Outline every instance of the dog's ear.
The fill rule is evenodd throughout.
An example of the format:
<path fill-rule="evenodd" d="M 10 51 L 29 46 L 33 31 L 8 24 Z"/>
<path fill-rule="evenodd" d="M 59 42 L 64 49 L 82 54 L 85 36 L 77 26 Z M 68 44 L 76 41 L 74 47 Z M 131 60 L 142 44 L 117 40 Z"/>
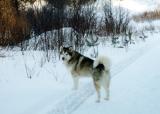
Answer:
<path fill-rule="evenodd" d="M 69 48 L 70 51 L 73 51 L 73 47 L 71 45 Z"/>
<path fill-rule="evenodd" d="M 60 46 L 60 54 L 61 54 L 63 50 L 63 46 Z"/>

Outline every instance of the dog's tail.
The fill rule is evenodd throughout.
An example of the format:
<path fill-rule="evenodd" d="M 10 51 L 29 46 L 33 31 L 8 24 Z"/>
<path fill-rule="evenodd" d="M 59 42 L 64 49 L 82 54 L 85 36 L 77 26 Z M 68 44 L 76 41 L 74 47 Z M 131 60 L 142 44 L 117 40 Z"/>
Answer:
<path fill-rule="evenodd" d="M 104 67 L 104 70 L 107 71 L 111 70 L 110 69 L 110 63 L 111 65 L 110 60 L 108 57 L 103 56 L 99 56 L 98 59 L 97 57 L 93 64 L 93 68 L 95 68 L 101 65 L 105 66 Z"/>

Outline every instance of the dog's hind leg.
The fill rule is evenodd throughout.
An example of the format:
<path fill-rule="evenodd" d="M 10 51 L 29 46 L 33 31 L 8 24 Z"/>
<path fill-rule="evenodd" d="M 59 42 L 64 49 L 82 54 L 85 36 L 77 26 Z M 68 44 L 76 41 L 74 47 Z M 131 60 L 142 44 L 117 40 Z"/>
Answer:
<path fill-rule="evenodd" d="M 107 100 L 109 100 L 110 93 L 109 86 L 103 85 L 105 86 L 103 86 L 105 90 L 106 96 L 104 99 Z"/>
<path fill-rule="evenodd" d="M 106 95 L 105 100 L 109 100 L 110 92 L 109 87 L 110 89 L 110 81 L 109 77 L 107 77 L 103 76 L 102 81 L 102 85 L 105 91 Z"/>
<path fill-rule="evenodd" d="M 99 81 L 94 81 L 94 85 L 97 93 L 97 98 L 96 102 L 100 102 L 100 85 Z"/>

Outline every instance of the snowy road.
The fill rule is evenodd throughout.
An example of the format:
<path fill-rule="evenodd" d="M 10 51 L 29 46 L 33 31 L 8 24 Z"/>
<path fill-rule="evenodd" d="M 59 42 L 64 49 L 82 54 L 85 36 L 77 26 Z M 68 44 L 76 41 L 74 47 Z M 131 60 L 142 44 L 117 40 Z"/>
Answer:
<path fill-rule="evenodd" d="M 97 114 L 99 111 L 110 113 L 120 113 L 115 111 L 120 111 L 122 108 L 122 113 L 130 113 L 133 111 L 133 107 L 137 106 L 138 113 L 140 114 L 141 108 L 151 111 L 155 108 L 154 112 L 159 105 L 155 104 L 157 99 L 158 94 L 156 86 L 151 86 L 147 83 L 155 84 L 159 82 L 158 76 L 159 76 L 158 72 L 159 65 L 158 61 L 159 57 L 157 43 L 158 45 L 160 41 L 159 34 L 148 34 L 150 38 L 147 39 L 146 42 L 140 42 L 132 47 L 130 47 L 128 53 L 124 49 L 120 49 L 104 46 L 100 47 L 100 53 L 109 55 L 113 64 L 111 70 L 112 75 L 111 92 L 111 100 L 107 102 L 103 100 L 98 104 L 95 103 L 96 94 L 95 96 L 95 90 L 92 84 L 91 80 L 86 79 L 81 82 L 80 87 L 78 91 L 72 91 L 70 90 L 72 83 L 69 77 L 62 65 L 57 62 L 56 67 L 51 66 L 54 64 L 46 63 L 41 71 L 40 75 L 34 76 L 32 80 L 25 79 L 26 77 L 23 60 L 21 53 L 17 53 L 11 57 L 1 58 L 0 59 L 0 113 L 5 114 L 70 114 L 72 113 L 77 114 L 87 114 L 90 112 Z M 34 54 L 37 59 L 37 56 L 41 55 L 39 52 L 29 53 L 26 52 L 25 57 L 30 67 L 38 65 L 33 70 L 39 70 L 39 63 L 38 59 L 35 60 L 38 62 L 31 61 Z M 64 79 L 61 83 L 55 80 L 54 76 L 58 76 L 59 79 Z M 149 91 L 151 94 L 151 98 L 148 98 Z M 143 105 L 147 107 L 148 108 L 144 108 Z M 15 72 L 9 72 L 7 71 L 14 71 Z M 151 63 L 146 61 L 152 61 Z M 57 69 L 61 69 L 60 71 Z M 143 95 L 143 99 L 141 98 Z M 138 103 L 136 99 L 138 99 Z"/>
<path fill-rule="evenodd" d="M 80 88 L 78 91 L 74 92 L 67 96 L 54 106 L 52 107 L 55 107 L 46 114 L 70 114 L 74 112 L 74 111 L 78 109 L 75 114 L 80 111 L 78 114 L 87 114 L 89 113 L 85 110 L 84 109 L 89 107 L 86 106 L 87 105 L 89 106 L 91 103 L 91 106 L 94 106 L 96 97 L 94 87 L 93 89 L 93 85 L 89 84 L 85 84 L 84 87 Z M 113 79 L 114 81 L 114 78 L 119 77 L 116 79 L 119 79 L 121 72 L 125 69 L 126 69 L 140 58 L 144 56 L 151 51 L 153 50 L 151 49 L 157 49 L 156 47 L 159 43 L 159 39 L 157 39 L 159 37 L 158 34 L 155 34 L 151 36 L 155 38 L 155 39 L 151 39 L 141 47 L 140 46 L 138 50 L 131 50 L 135 53 L 130 53 L 128 57 L 124 57 L 125 59 L 118 61 L 120 62 L 116 62 L 112 65 L 111 72 L 111 76 Z M 87 103 L 89 99 L 90 102 L 88 103 L 86 104 L 86 101 Z M 124 83 L 125 83 L 125 79 L 124 82 L 122 81 L 120 82 Z M 96 106 L 93 108 L 96 109 Z M 84 108 L 82 109 L 81 108 L 82 106 Z M 127 75 L 128 77 L 130 76 L 128 75 Z M 118 92 L 120 92 L 119 89 Z M 96 114 L 99 112 L 95 113 Z M 129 84 L 128 86 L 130 86 Z M 84 106 L 83 104 L 84 102 Z M 130 74 L 130 71 L 129 72 Z M 81 111 L 82 110 L 82 113 Z"/>
<path fill-rule="evenodd" d="M 99 103 L 94 103 L 96 96 L 95 94 L 90 97 L 85 103 L 76 110 L 73 114 L 90 114 L 88 113 L 97 114 L 159 114 L 160 112 L 160 105 L 159 101 L 160 91 L 160 62 L 159 57 L 160 59 L 160 46 L 157 46 L 146 54 L 145 54 L 128 67 L 126 68 L 120 73 L 115 77 L 113 77 L 111 85 L 111 97 L 109 101 L 107 102 L 103 100 Z"/>

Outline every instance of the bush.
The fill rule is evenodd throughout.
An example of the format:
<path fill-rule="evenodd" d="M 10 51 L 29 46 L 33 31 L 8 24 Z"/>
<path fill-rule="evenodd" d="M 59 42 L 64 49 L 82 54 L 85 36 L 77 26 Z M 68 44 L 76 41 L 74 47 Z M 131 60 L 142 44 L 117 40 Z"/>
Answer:
<path fill-rule="evenodd" d="M 122 8 L 121 7 L 117 8 L 116 9 L 112 7 L 111 0 L 109 1 L 111 2 L 106 3 L 104 7 L 104 16 L 105 14 L 104 19 L 105 27 L 104 27 L 106 32 L 108 35 L 113 34 L 119 34 L 126 33 L 126 32 L 129 28 L 129 21 L 130 23 L 129 13 Z"/>
<path fill-rule="evenodd" d="M 96 19 L 96 17 L 94 11 L 94 7 L 90 6 L 86 7 L 84 7 L 72 9 L 74 10 L 70 13 L 73 13 L 71 18 L 69 20 L 69 26 L 71 27 L 79 33 L 83 35 L 87 33 L 89 31 L 91 31 L 95 29 L 96 27 L 96 22 L 97 24 Z"/>
<path fill-rule="evenodd" d="M 42 9 L 37 8 L 33 9 L 29 9 L 26 13 L 27 13 L 27 18 L 30 23 L 32 27 L 32 29 L 37 35 L 42 33 L 48 31 L 55 29 L 59 29 L 63 27 L 63 12 L 62 12 L 57 9 L 52 7 L 53 6 L 48 5 L 41 8 Z"/>
<path fill-rule="evenodd" d="M 143 13 L 138 15 L 134 15 L 133 18 L 134 20 L 138 22 L 141 21 L 145 21 L 156 20 L 160 19 L 160 10 L 156 9 L 158 10 L 151 11 L 147 11 Z"/>
<path fill-rule="evenodd" d="M 30 30 L 28 29 L 30 29 L 25 18 L 23 14 L 23 12 L 18 12 L 16 8 L 14 6 L 12 2 L 13 1 L 7 0 L 2 0 L 4 1 L 0 1 L 0 45 L 4 46 L 9 45 L 14 45 L 24 40 L 26 36 L 27 37 L 30 33 Z"/>

